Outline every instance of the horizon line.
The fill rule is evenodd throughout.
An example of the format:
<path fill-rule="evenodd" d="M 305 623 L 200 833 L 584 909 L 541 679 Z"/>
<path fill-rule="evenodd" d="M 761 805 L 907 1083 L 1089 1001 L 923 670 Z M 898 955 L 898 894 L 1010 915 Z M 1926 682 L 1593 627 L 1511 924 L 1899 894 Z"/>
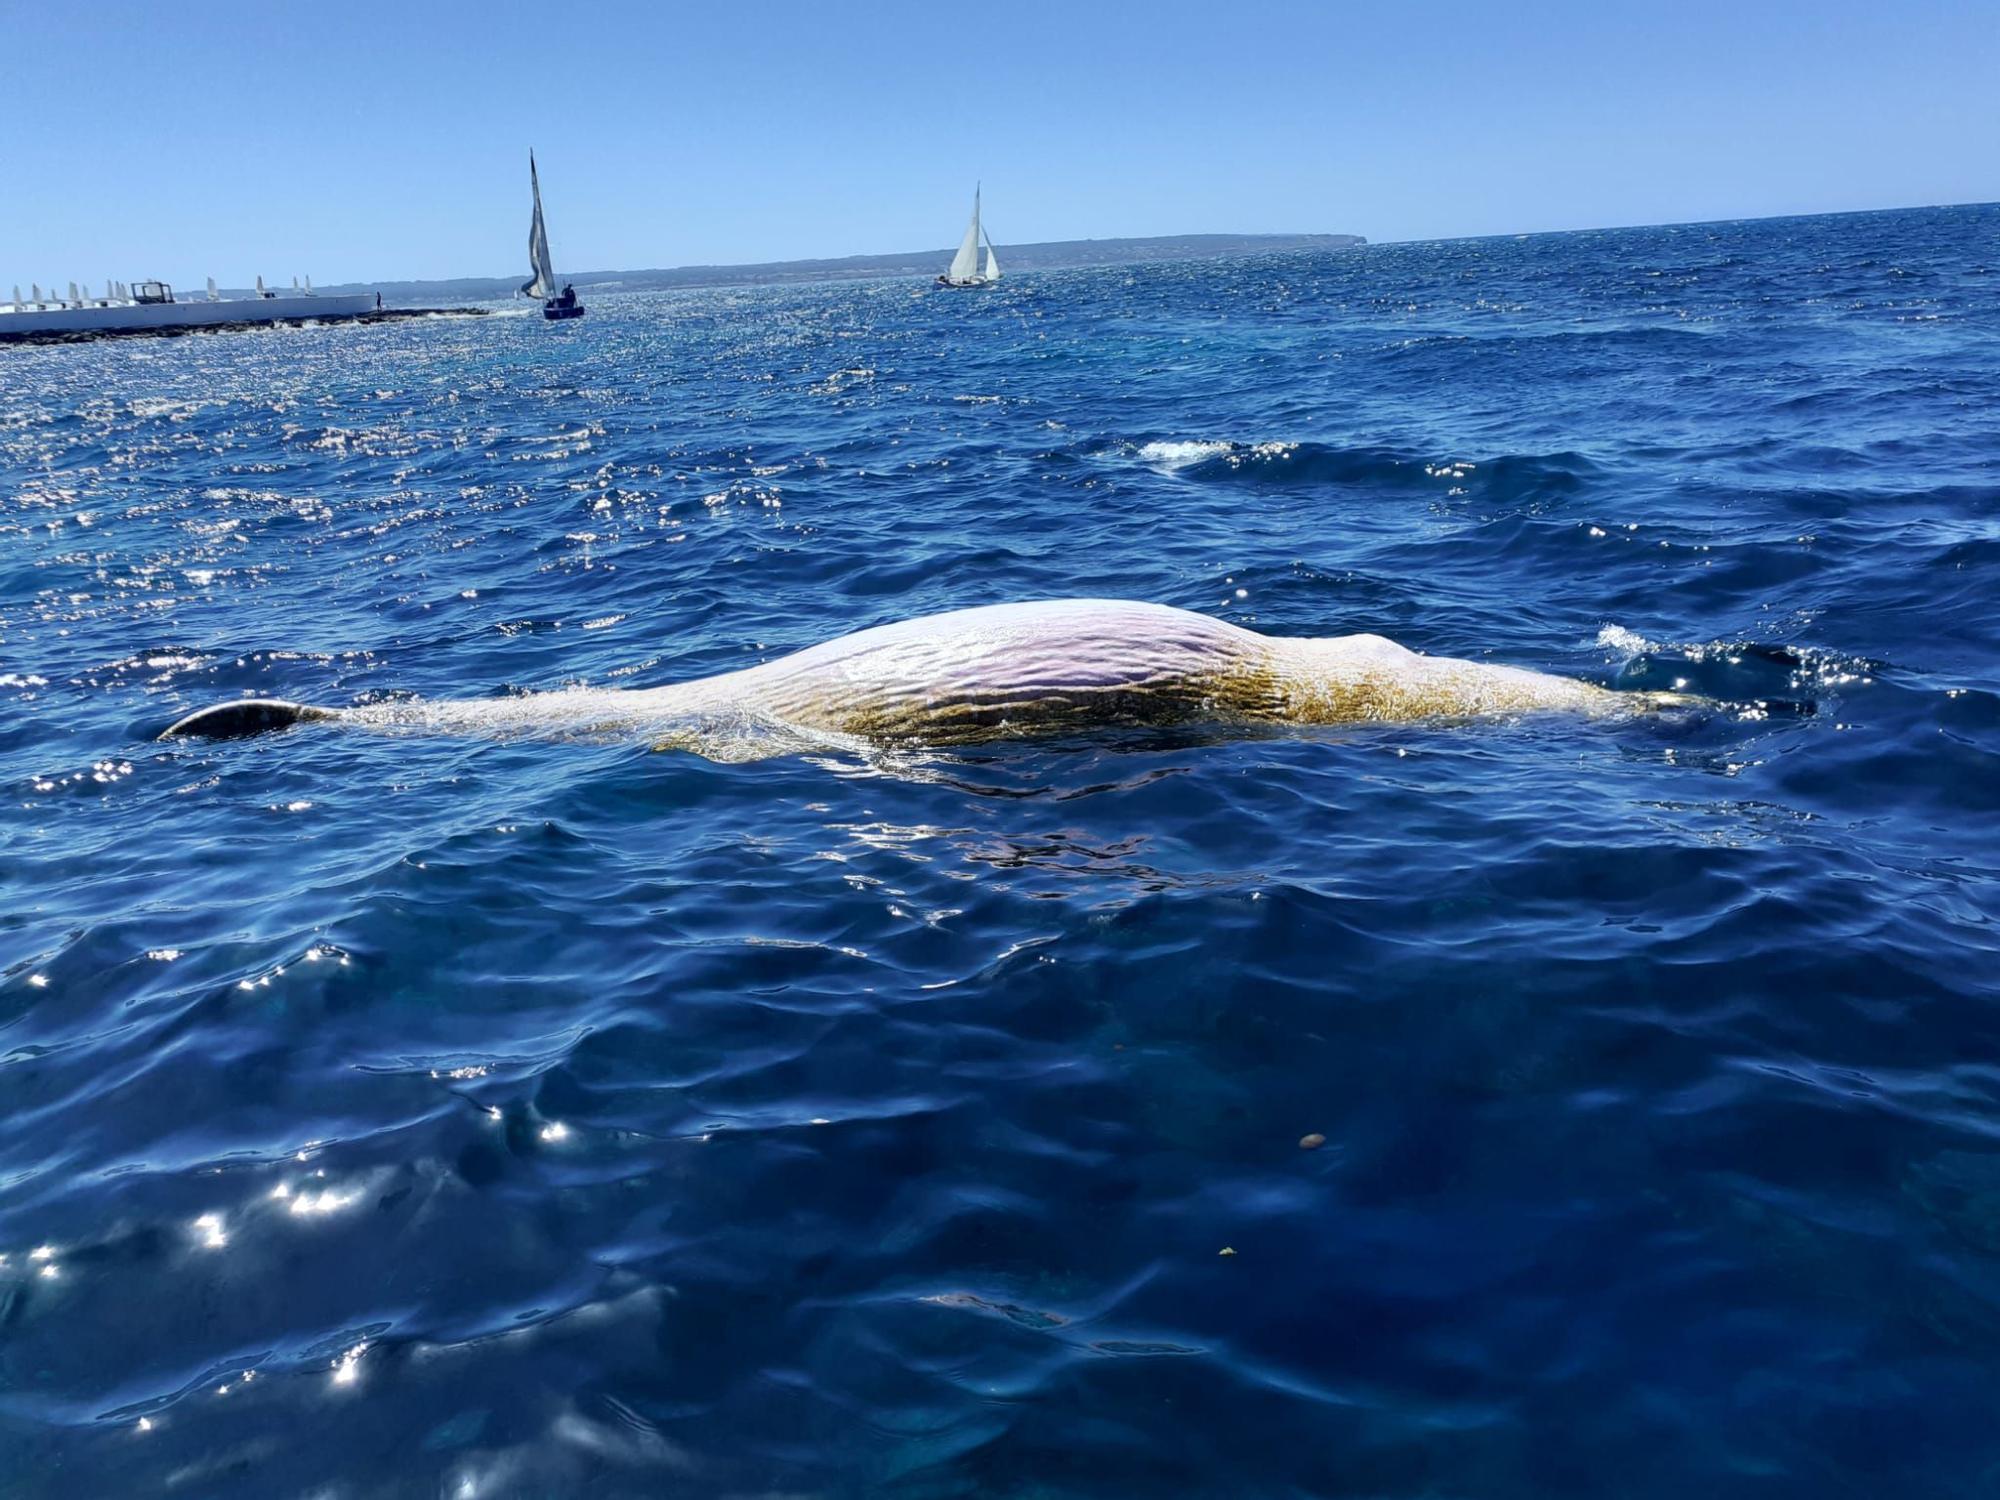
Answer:
<path fill-rule="evenodd" d="M 1241 239 L 1347 237 L 1362 240 L 1358 248 L 1454 243 L 1633 230 L 1696 228 L 1733 224 L 1955 209 L 2000 208 L 2000 198 L 1962 201 L 1926 202 L 1680 220 L 1675 219 L 1412 237 L 1400 239 L 1376 239 L 1350 231 L 1251 231 L 1205 230 L 1149 235 L 1105 235 L 1009 242 L 1017 249 L 1049 245 L 1220 237 Z M 625 275 L 755 269 L 793 265 L 950 253 L 950 245 L 910 251 L 862 251 L 780 260 L 712 261 L 576 272 L 572 275 Z M 371 278 L 321 277 L 325 287 L 365 286 L 380 282 L 427 282 L 505 280 L 516 271 L 492 273 L 382 275 Z"/>
<path fill-rule="evenodd" d="M 1457 243 L 1488 239 L 1516 239 L 1552 235 L 1599 233 L 1620 230 L 1695 228 L 1729 224 L 1781 222 L 1787 220 L 1870 215 L 1874 214 L 1969 208 L 2000 208 L 2000 199 L 1960 201 L 1906 203 L 1865 207 L 1744 215 L 1727 217 L 1601 224 L 1546 229 L 1502 231 L 1370 241 L 1370 245 L 1391 245 Z"/>
<path fill-rule="evenodd" d="M 1207 230 L 1155 235 L 1113 235 L 1011 242 L 1010 249 L 1028 249 L 1048 245 L 1205 238 L 1272 239 L 1353 238 L 1361 242 L 1354 249 L 1430 244 L 1448 244 L 1649 229 L 1676 229 L 1892 213 L 2000 207 L 2000 199 L 1953 202 L 1909 203 L 1867 207 L 1683 220 L 1666 220 L 1377 240 L 1353 231 L 1225 231 Z M 740 270 L 909 256 L 950 255 L 952 246 L 912 251 L 868 251 L 780 260 L 693 262 L 676 265 L 581 271 L 571 274 L 589 276 L 667 274 L 687 272 Z M 514 272 L 491 275 L 383 277 L 379 279 L 410 282 L 466 280 L 504 280 Z M 366 284 L 329 282 L 329 286 Z"/>

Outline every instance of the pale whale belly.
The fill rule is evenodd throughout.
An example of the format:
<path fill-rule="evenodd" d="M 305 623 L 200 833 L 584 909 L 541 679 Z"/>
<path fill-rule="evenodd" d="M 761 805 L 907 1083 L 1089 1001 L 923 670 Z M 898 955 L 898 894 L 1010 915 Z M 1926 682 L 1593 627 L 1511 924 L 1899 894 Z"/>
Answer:
<path fill-rule="evenodd" d="M 961 745 L 994 739 L 1142 725 L 1308 725 L 1484 717 L 1554 709 L 1588 713 L 1660 706 L 1660 695 L 1620 694 L 1577 680 L 1491 664 L 1423 656 L 1378 636 L 1272 637 L 1211 617 L 1161 605 L 1115 600 L 1057 600 L 966 609 L 867 629 L 750 668 L 654 689 L 566 691 L 500 699 L 399 702 L 341 710 L 250 699 L 191 714 L 165 734 L 233 737 L 315 719 L 380 729 L 445 733 L 647 735 L 660 745 L 730 760 L 786 753 L 817 737 L 891 745 Z"/>
<path fill-rule="evenodd" d="M 1012 734 L 1052 733 L 1071 728 L 1178 722 L 1227 716 L 1269 660 L 1269 640 L 1223 621 L 1167 607 L 1119 601 L 1058 601 L 1050 605 L 1004 605 L 949 613 L 862 631 L 739 674 L 735 686 L 762 710 L 795 725 L 870 739 L 953 744 Z"/>
<path fill-rule="evenodd" d="M 1187 724 L 1323 724 L 1492 715 L 1545 709 L 1610 707 L 1620 696 L 1586 683 L 1508 667 L 1422 656 L 1376 635 L 1321 639 L 1269 637 L 1222 620 L 1166 606 L 1111 600 L 1066 600 L 968 609 L 857 632 L 763 665 L 693 685 L 797 727 L 882 742 L 948 745 L 1103 727 Z"/>

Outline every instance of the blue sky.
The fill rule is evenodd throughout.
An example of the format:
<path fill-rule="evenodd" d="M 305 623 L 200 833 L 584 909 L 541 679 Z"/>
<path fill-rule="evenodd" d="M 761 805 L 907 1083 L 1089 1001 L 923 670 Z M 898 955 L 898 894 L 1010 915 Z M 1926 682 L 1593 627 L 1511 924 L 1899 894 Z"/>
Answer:
<path fill-rule="evenodd" d="M 1390 240 L 2000 199 L 2000 5 L 1777 0 L 1475 4 L 1446 0 L 1377 5 L 981 0 L 956 21 L 948 4 L 781 3 L 545 5 L 428 3 L 91 5 L 72 14 L 0 0 L 1 283 L 157 275 L 188 285 L 312 274 L 318 282 L 525 271 L 526 148 L 538 151 L 558 269 L 594 270 L 906 250 L 954 241 L 977 177 L 997 242 L 1214 231 L 1350 231 Z"/>

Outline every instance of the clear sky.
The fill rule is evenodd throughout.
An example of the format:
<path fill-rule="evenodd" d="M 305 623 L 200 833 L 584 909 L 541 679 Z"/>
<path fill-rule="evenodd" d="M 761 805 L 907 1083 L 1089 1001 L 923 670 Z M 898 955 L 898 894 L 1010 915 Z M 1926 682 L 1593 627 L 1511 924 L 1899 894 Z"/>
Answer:
<path fill-rule="evenodd" d="M 159 275 L 179 284 L 277 282 L 525 273 L 526 149 L 537 149 L 558 270 L 586 271 L 908 250 L 956 241 L 975 179 L 984 179 L 988 226 L 997 242 L 1217 231 L 1346 231 L 1389 240 L 2000 199 L 2000 0 L 1644 0 L 1421 0 L 1376 4 L 1066 0 L 514 4 L 444 0 L 147 4 L 100 0 L 71 10 L 0 1 L 0 283 Z"/>

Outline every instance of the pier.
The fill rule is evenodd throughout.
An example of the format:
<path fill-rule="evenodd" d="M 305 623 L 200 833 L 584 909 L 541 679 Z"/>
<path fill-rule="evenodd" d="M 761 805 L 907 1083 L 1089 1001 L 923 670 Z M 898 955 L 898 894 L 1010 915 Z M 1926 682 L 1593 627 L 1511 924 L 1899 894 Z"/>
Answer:
<path fill-rule="evenodd" d="M 165 305 L 161 311 L 198 310 L 211 315 L 201 319 L 83 326 L 67 321 L 24 327 L 13 326 L 17 317 L 24 321 L 38 317 L 35 313 L 0 314 L 0 344 L 70 344 L 122 337 L 169 337 L 276 327 L 300 328 L 312 324 L 375 324 L 443 316 L 486 316 L 488 309 L 466 307 L 339 310 L 339 304 L 359 300 L 355 298 L 323 298 L 328 308 L 275 311 L 259 316 L 231 316 L 236 310 L 263 312 L 257 304 L 246 299 L 214 303 L 192 302 Z"/>

